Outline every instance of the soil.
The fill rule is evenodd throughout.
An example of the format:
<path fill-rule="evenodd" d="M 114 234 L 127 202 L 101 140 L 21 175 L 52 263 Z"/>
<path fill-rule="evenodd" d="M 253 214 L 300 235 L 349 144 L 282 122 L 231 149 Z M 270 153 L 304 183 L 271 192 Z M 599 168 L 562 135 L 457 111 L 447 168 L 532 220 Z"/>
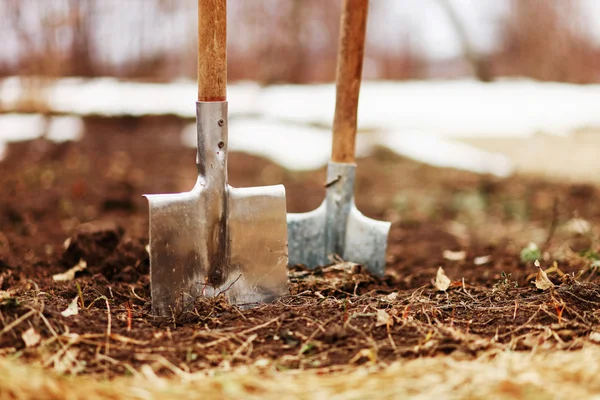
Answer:
<path fill-rule="evenodd" d="M 490 350 L 547 351 L 594 346 L 598 340 L 600 293 L 596 271 L 600 260 L 596 221 L 600 218 L 599 190 L 594 185 L 559 182 L 521 175 L 503 179 L 449 169 L 434 168 L 382 151 L 358 161 L 356 200 L 358 208 L 369 217 L 392 221 L 385 278 L 377 279 L 352 263 L 339 262 L 310 271 L 298 266 L 290 268 L 290 294 L 270 303 L 246 310 L 230 305 L 224 297 L 200 298 L 190 310 L 167 319 L 150 316 L 148 240 L 148 204 L 141 194 L 189 191 L 195 180 L 194 150 L 179 145 L 179 133 L 187 122 L 174 117 L 112 118 L 85 119 L 86 134 L 81 141 L 56 144 L 42 139 L 12 144 L 0 168 L 0 354 L 71 374 L 101 375 L 108 378 L 137 371 L 149 364 L 158 375 L 246 364 L 273 365 L 280 369 L 335 367 L 443 354 L 469 358 Z M 323 199 L 325 171 L 289 172 L 262 158 L 233 153 L 229 160 L 229 184 L 238 187 L 285 183 L 289 212 L 305 212 L 318 206 Z M 539 271 L 535 258 L 555 286 L 542 291 L 533 284 Z M 446 291 L 434 283 L 440 266 L 451 281 Z M 73 280 L 57 281 L 52 277 L 79 265 Z M 539 255 L 522 257 L 522 252 L 531 241 L 539 245 Z M 77 315 L 64 314 L 72 302 L 77 303 Z"/>

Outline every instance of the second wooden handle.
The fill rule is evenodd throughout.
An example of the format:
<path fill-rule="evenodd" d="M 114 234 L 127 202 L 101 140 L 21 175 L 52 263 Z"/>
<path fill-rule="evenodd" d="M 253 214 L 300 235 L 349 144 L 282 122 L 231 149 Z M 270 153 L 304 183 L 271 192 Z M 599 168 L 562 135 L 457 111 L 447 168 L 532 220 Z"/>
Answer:
<path fill-rule="evenodd" d="M 368 11 L 368 0 L 344 0 L 341 21 L 336 77 L 336 103 L 333 127 L 333 142 L 331 160 L 335 162 L 346 163 L 351 163 L 355 161 L 355 143 L 357 127 L 357 112 L 364 54 L 364 48 Z"/>
<path fill-rule="evenodd" d="M 198 0 L 198 101 L 209 102 L 225 101 L 227 92 L 227 46 L 226 42 L 227 28 L 227 0 Z"/>

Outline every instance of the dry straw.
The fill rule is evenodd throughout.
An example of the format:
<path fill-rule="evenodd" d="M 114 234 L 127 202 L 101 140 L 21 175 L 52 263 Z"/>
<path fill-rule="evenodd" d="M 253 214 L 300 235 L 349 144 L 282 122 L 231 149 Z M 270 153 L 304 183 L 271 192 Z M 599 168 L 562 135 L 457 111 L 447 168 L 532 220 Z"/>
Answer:
<path fill-rule="evenodd" d="M 117 379 L 113 381 L 99 381 L 84 377 L 59 377 L 50 372 L 4 359 L 0 361 L 0 399 L 7 399 L 164 399 L 175 398 L 179 400 L 200 398 L 263 399 L 365 399 L 386 398 L 443 399 L 463 398 L 474 399 L 573 399 L 600 398 L 600 348 L 588 345 L 582 351 L 538 354 L 519 352 L 499 352 L 489 353 L 475 360 L 461 360 L 448 356 L 396 362 L 387 366 L 348 367 L 335 371 L 292 371 L 278 372 L 268 366 L 256 366 L 240 368 L 229 371 L 213 371 L 191 374 L 181 372 L 168 379 L 157 377 L 148 366 L 133 377 Z"/>

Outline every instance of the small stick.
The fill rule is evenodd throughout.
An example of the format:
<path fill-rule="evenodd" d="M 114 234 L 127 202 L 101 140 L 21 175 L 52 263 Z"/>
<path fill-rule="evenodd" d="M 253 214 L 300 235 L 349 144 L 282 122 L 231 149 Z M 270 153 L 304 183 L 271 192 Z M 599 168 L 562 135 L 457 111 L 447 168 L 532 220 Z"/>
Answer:
<path fill-rule="evenodd" d="M 197 346 L 200 348 L 205 348 L 212 347 L 219 344 L 227 341 L 238 335 L 244 335 L 261 329 L 279 320 L 279 316 L 275 318 L 260 325 L 258 325 L 252 328 L 247 329 L 234 335 L 221 338 L 203 345 Z"/>
<path fill-rule="evenodd" d="M 391 336 L 390 324 L 387 324 L 387 335 L 391 345 L 394 350 L 397 350 L 397 346 L 394 340 L 393 339 L 392 334 Z"/>
<path fill-rule="evenodd" d="M 241 355 L 242 351 L 246 348 L 250 346 L 251 346 L 252 342 L 259 336 L 256 334 L 252 334 L 246 341 L 239 346 L 233 354 L 230 360 L 234 360 Z"/>
<path fill-rule="evenodd" d="M 551 225 L 550 225 L 547 238 L 541 249 L 542 253 L 546 251 L 549 246 L 552 239 L 555 233 L 558 221 L 558 205 L 559 203 L 558 198 L 555 198 L 553 203 L 552 216 Z"/>
<path fill-rule="evenodd" d="M 476 299 L 468 292 L 466 288 L 464 276 L 462 279 L 462 287 L 464 292 L 474 301 L 476 301 Z"/>
<path fill-rule="evenodd" d="M 403 312 L 402 317 L 403 320 L 407 320 L 411 306 L 410 304 L 407 304 Z"/>
<path fill-rule="evenodd" d="M 85 307 L 85 305 L 82 291 L 81 287 L 77 281 L 76 286 L 80 302 L 81 308 L 84 309 Z"/>
<path fill-rule="evenodd" d="M 129 332 L 131 331 L 132 323 L 132 309 L 131 304 L 128 300 L 127 305 L 127 332 Z"/>
<path fill-rule="evenodd" d="M 11 323 L 4 327 L 0 333 L 0 337 L 4 334 L 10 331 L 28 318 L 34 314 L 37 313 L 37 310 L 31 310 Z"/>
<path fill-rule="evenodd" d="M 218 295 L 225 293 L 241 278 L 242 274 L 241 274 L 224 290 L 219 292 Z"/>
<path fill-rule="evenodd" d="M 110 345 L 111 327 L 111 314 L 110 305 L 107 297 L 106 296 L 102 296 L 106 303 L 107 309 L 107 319 L 108 317 L 106 335 L 105 351 L 105 355 L 108 356 L 109 354 Z"/>
<path fill-rule="evenodd" d="M 136 298 L 139 300 L 144 301 L 146 301 L 138 295 L 135 291 L 135 289 L 133 285 L 131 285 L 130 290 L 131 290 L 131 294 Z"/>

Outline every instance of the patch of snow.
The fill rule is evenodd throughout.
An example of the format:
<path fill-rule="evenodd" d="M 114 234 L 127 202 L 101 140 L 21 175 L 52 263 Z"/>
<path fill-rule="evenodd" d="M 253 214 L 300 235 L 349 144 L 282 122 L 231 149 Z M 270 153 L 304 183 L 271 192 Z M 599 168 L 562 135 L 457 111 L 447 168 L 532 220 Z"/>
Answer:
<path fill-rule="evenodd" d="M 386 130 L 400 132 L 421 131 L 434 136 L 453 137 L 526 137 L 541 132 L 563 136 L 583 127 L 600 127 L 600 115 L 595 106 L 600 103 L 600 85 L 578 85 L 517 79 L 486 83 L 471 80 L 390 82 L 384 81 L 365 81 L 361 89 L 358 124 L 360 130 Z M 59 79 L 45 90 L 48 104 L 54 112 L 82 115 L 96 114 L 109 116 L 122 115 L 173 114 L 188 118 L 195 118 L 196 82 L 180 81 L 169 84 L 158 84 L 123 82 L 110 78 L 86 80 L 75 78 Z M 261 117 L 275 121 L 331 127 L 335 105 L 335 88 L 333 84 L 309 85 L 279 85 L 262 87 L 255 83 L 245 82 L 228 85 L 229 118 Z M 22 78 L 12 77 L 0 82 L 0 100 L 6 110 L 14 107 L 25 91 Z"/>
<path fill-rule="evenodd" d="M 0 142 L 6 143 L 20 141 L 31 140 L 41 136 L 44 130 L 44 116 L 37 114 L 2 114 L 0 117 Z"/>
<path fill-rule="evenodd" d="M 453 138 L 478 137 L 527 137 L 542 132 L 557 135 L 567 135 L 581 128 L 600 128 L 600 114 L 596 111 L 600 100 L 600 85 L 577 85 L 513 79 L 483 84 L 474 80 L 393 82 L 365 81 L 361 89 L 358 122 L 360 131 L 373 131 L 358 135 L 357 155 L 370 155 L 374 146 L 383 145 L 400 154 L 431 164 L 505 176 L 512 171 L 512 166 L 506 157 L 479 150 L 465 144 L 454 142 Z M 287 168 L 295 170 L 314 169 L 326 164 L 330 153 L 331 128 L 335 104 L 335 88 L 334 84 L 261 86 L 250 81 L 228 86 L 230 151 L 244 151 L 269 158 Z M 111 78 L 84 79 L 64 77 L 44 89 L 51 111 L 76 115 L 52 118 L 47 126 L 42 116 L 7 114 L 0 116 L 0 155 L 5 151 L 4 142 L 31 139 L 46 133 L 53 140 L 77 140 L 84 128 L 78 116 L 94 114 L 110 116 L 121 115 L 175 114 L 190 119 L 195 119 L 196 83 L 184 80 L 168 84 L 154 84 L 119 81 Z M 22 78 L 13 77 L 0 81 L 0 101 L 6 110 L 15 106 L 26 91 L 26 82 Z M 187 145 L 195 146 L 195 125 L 191 124 L 183 135 Z"/>
<path fill-rule="evenodd" d="M 0 161 L 6 156 L 6 143 L 31 140 L 41 137 L 45 134 L 47 139 L 57 142 L 61 142 L 71 140 L 78 140 L 83 136 L 84 125 L 80 116 L 57 116 L 51 117 L 47 120 L 42 114 L 0 114 Z"/>
<path fill-rule="evenodd" d="M 399 134 L 395 132 L 387 132 L 378 139 L 380 144 L 396 153 L 430 165 L 460 169 L 486 174 L 491 174 L 501 177 L 509 176 L 513 171 L 513 163 L 509 158 L 501 154 L 484 151 L 468 145 L 440 137 L 430 136 L 417 132 L 410 134 Z"/>
<path fill-rule="evenodd" d="M 229 151 L 239 151 L 267 158 L 290 170 L 311 170 L 320 168 L 326 165 L 329 159 L 331 150 L 331 131 L 323 128 L 293 125 L 257 119 L 232 120 L 229 125 Z M 480 150 L 465 144 L 454 142 L 448 139 L 415 133 L 410 135 L 391 132 L 383 133 L 359 133 L 357 137 L 356 152 L 358 157 L 370 156 L 377 146 L 385 147 L 397 154 L 422 162 L 441 167 L 449 167 L 483 173 L 488 173 L 503 177 L 512 174 L 512 162 L 505 156 Z M 195 124 L 190 124 L 182 131 L 182 142 L 193 149 L 197 144 Z"/>
<path fill-rule="evenodd" d="M 195 82 L 184 80 L 173 82 L 168 84 L 152 83 L 126 82 L 111 78 L 102 77 L 93 79 L 73 78 L 62 78 L 44 87 L 45 100 L 53 112 L 82 115 L 96 115 L 113 116 L 130 115 L 134 116 L 149 115 L 172 114 L 187 118 L 195 118 L 195 106 L 197 87 Z M 261 87 L 257 84 L 250 81 L 228 86 L 228 93 L 230 113 L 234 114 L 249 114 L 257 112 L 254 107 L 254 97 Z M 16 106 L 19 100 L 26 92 L 26 85 L 21 77 L 11 77 L 4 80 L 0 85 L 0 101 L 5 109 L 10 109 Z"/>
<path fill-rule="evenodd" d="M 600 126 L 600 116 L 595 106 L 600 100 L 600 85 L 580 85 L 522 80 L 505 80 L 492 83 L 485 83 L 469 80 L 449 81 L 364 82 L 361 91 L 358 115 L 359 129 L 381 129 L 402 132 L 417 129 L 437 136 L 460 137 L 525 137 L 541 132 L 564 135 L 585 126 Z M 335 85 L 319 85 L 305 86 L 283 85 L 265 88 L 260 99 L 263 116 L 294 122 L 308 122 L 331 126 L 335 105 Z"/>
<path fill-rule="evenodd" d="M 228 140 L 228 150 L 243 152 L 267 158 L 290 170 L 310 170 L 319 168 L 326 163 L 330 154 L 331 144 L 327 129 L 323 129 L 279 123 L 256 119 L 234 119 L 229 121 Z M 196 124 L 190 124 L 182 131 L 182 140 L 185 145 L 196 148 L 197 144 Z"/>
<path fill-rule="evenodd" d="M 72 141 L 76 141 L 82 138 L 84 129 L 84 124 L 81 118 L 76 116 L 59 116 L 51 118 L 46 137 L 50 140 L 57 142 Z"/>

